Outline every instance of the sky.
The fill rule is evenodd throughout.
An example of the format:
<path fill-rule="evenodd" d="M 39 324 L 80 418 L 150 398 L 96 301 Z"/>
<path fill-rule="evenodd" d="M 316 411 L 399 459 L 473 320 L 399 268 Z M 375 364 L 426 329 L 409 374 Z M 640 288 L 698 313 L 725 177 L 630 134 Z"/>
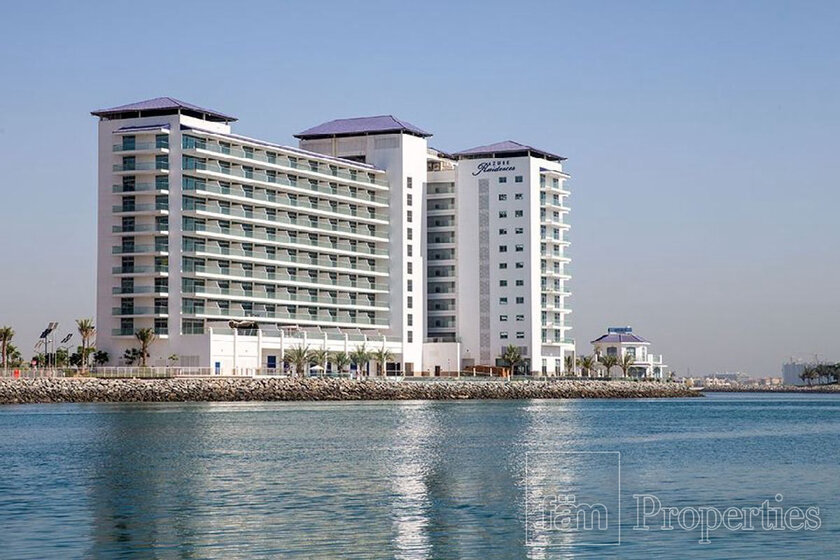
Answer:
<path fill-rule="evenodd" d="M 95 316 L 96 120 L 89 111 L 166 95 L 238 116 L 234 132 L 293 145 L 292 134 L 333 118 L 391 113 L 435 134 L 429 144 L 447 151 L 511 139 L 565 155 L 570 189 L 571 323 L 579 354 L 608 326 L 632 325 L 680 376 L 739 370 L 754 376 L 777 375 L 788 358 L 840 360 L 836 342 L 840 326 L 840 231 L 838 227 L 840 158 L 836 155 L 840 125 L 840 3 L 795 1 L 528 2 L 253 2 L 6 2 L 0 10 L 0 322 L 16 329 L 16 341 L 26 356 L 49 320 L 68 333 L 75 318 Z"/>

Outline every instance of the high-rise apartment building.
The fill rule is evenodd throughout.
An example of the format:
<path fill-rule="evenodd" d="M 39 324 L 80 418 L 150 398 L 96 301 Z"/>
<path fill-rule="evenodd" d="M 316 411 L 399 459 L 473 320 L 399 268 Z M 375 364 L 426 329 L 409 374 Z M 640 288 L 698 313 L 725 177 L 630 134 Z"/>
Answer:
<path fill-rule="evenodd" d="M 110 352 L 112 364 L 124 363 L 123 353 L 137 346 L 134 336 L 139 329 L 150 328 L 158 335 L 148 363 L 161 365 L 174 355 L 179 365 L 210 368 L 218 372 L 283 369 L 283 351 L 295 345 L 350 351 L 363 343 L 369 350 L 388 349 L 394 357 L 387 370 L 406 374 L 494 364 L 506 344 L 520 345 L 532 372 L 560 372 L 563 353 L 573 352 L 566 323 L 565 216 L 562 158 L 524 145 L 507 143 L 451 154 L 428 148 L 429 133 L 391 116 L 334 120 L 298 133 L 300 147 L 288 147 L 231 133 L 234 117 L 169 98 L 159 98 L 93 112 L 99 119 L 99 202 L 97 296 L 98 347 Z"/>

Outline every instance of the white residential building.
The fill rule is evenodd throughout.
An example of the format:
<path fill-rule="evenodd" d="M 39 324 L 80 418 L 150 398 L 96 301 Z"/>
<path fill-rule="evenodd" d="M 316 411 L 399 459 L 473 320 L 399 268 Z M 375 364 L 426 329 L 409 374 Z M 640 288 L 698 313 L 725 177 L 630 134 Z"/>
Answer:
<path fill-rule="evenodd" d="M 508 141 L 457 152 L 456 198 L 457 204 L 455 241 L 458 247 L 457 276 L 457 304 L 458 330 L 463 348 L 462 355 L 466 364 L 498 364 L 500 356 L 508 345 L 518 346 L 526 360 L 525 371 L 536 374 L 555 375 L 562 373 L 565 355 L 574 355 L 574 344 L 568 335 L 567 315 L 570 311 L 565 300 L 570 294 L 566 284 L 569 278 L 564 266 L 570 261 L 564 251 L 568 247 L 565 198 L 570 194 L 564 184 L 569 177 L 562 169 L 563 157 L 522 144 Z"/>
<path fill-rule="evenodd" d="M 626 355 L 632 356 L 633 362 L 628 371 L 630 377 L 664 379 L 668 365 L 664 363 L 662 355 L 655 355 L 649 351 L 650 342 L 633 332 L 631 327 L 609 327 L 607 333 L 592 341 L 594 353 L 601 356 L 614 356 L 621 360 Z"/>
<path fill-rule="evenodd" d="M 415 374 L 424 371 L 456 370 L 475 365 L 495 365 L 507 344 L 519 346 L 527 360 L 526 372 L 553 374 L 563 370 L 563 356 L 575 353 L 567 322 L 566 189 L 561 157 L 521 144 L 506 142 L 450 155 L 428 147 L 429 133 L 389 115 L 329 121 L 297 134 L 301 147 L 288 147 L 231 133 L 233 117 L 166 97 L 93 112 L 99 119 L 99 198 L 97 300 L 98 347 L 109 352 L 115 365 L 126 350 L 137 347 L 134 335 L 140 328 L 151 328 L 160 336 L 151 349 L 150 364 L 161 365 L 173 354 L 180 365 L 208 367 L 218 372 L 282 368 L 283 351 L 293 345 L 350 351 L 363 342 L 372 351 L 384 346 L 395 356 L 389 371 Z"/>

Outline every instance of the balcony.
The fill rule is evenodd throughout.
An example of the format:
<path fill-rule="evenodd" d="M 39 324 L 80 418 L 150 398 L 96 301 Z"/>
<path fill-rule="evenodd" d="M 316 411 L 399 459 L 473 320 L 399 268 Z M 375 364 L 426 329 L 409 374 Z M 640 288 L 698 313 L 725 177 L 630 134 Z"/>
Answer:
<path fill-rule="evenodd" d="M 169 149 L 168 143 L 160 142 L 154 141 L 156 142 L 136 142 L 132 144 L 113 144 L 112 151 L 116 153 L 135 152 L 150 152 L 154 151 L 160 153 L 168 153 Z"/>
<path fill-rule="evenodd" d="M 159 316 L 164 316 L 168 315 L 168 308 L 163 306 L 157 307 L 138 307 L 130 308 L 112 307 L 112 316 L 148 316 L 152 315 Z"/>
<path fill-rule="evenodd" d="M 168 247 L 147 245 L 136 245 L 131 247 L 113 246 L 112 249 L 112 254 L 128 255 L 131 254 L 164 254 L 168 253 Z"/>
<path fill-rule="evenodd" d="M 155 212 L 168 211 L 169 207 L 168 203 L 148 203 L 146 204 L 130 204 L 114 205 L 112 208 L 112 212 L 116 214 L 150 212 Z"/>
<path fill-rule="evenodd" d="M 314 241 L 305 235 L 293 237 L 284 234 L 274 235 L 256 235 L 252 232 L 247 232 L 241 229 L 225 228 L 203 225 L 191 230 L 197 233 L 205 233 L 223 235 L 233 238 L 244 238 L 247 242 L 260 241 L 280 245 L 287 245 L 318 248 L 328 250 L 342 251 L 357 254 L 377 256 L 388 259 L 388 252 L 382 249 L 370 248 L 366 243 L 358 244 L 354 247 L 349 243 L 333 243 L 322 241 Z"/>
<path fill-rule="evenodd" d="M 113 172 L 117 173 L 145 171 L 168 172 L 169 168 L 168 162 L 136 162 L 125 164 L 122 163 L 113 165 Z"/>
<path fill-rule="evenodd" d="M 116 194 L 129 194 L 149 192 L 168 193 L 169 187 L 161 185 L 160 186 L 155 183 L 137 183 L 133 186 L 119 185 L 112 185 L 112 192 Z"/>
<path fill-rule="evenodd" d="M 154 266 L 118 266 L 112 268 L 112 274 L 145 274 L 168 273 L 168 267 L 156 265 Z"/>
<path fill-rule="evenodd" d="M 364 169 L 354 170 L 339 167 L 332 162 L 322 162 L 307 159 L 303 156 L 288 156 L 278 152 L 275 157 L 270 159 L 265 154 L 254 151 L 246 151 L 236 146 L 224 146 L 211 142 L 204 142 L 197 145 L 183 145 L 184 152 L 195 152 L 204 151 L 222 155 L 224 159 L 233 159 L 244 160 L 242 164 L 248 165 L 252 162 L 257 162 L 269 166 L 293 170 L 297 174 L 316 175 L 328 180 L 332 178 L 338 178 L 359 183 L 384 187 L 388 186 L 387 180 L 382 177 L 382 172 Z"/>
<path fill-rule="evenodd" d="M 158 295 L 165 295 L 168 291 L 168 289 L 163 291 L 156 291 L 155 286 L 136 286 L 128 288 L 118 286 L 112 288 L 112 295 L 149 295 L 153 294 Z"/>

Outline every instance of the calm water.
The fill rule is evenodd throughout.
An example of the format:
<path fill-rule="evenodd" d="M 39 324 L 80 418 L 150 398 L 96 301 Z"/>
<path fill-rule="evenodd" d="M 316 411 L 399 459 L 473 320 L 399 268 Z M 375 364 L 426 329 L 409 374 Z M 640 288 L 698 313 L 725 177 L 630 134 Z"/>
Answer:
<path fill-rule="evenodd" d="M 713 395 L 707 398 L 682 400 L 353 403 L 126 404 L 8 406 L 0 408 L 0 558 L 476 558 L 838 558 L 840 537 L 840 397 L 788 395 Z M 586 455 L 569 455 L 560 451 L 617 451 L 621 453 L 621 545 L 614 547 L 587 546 L 574 534 L 543 547 L 526 544 L 526 496 L 548 480 L 580 493 L 604 490 L 609 501 L 610 481 Z M 698 544 L 699 531 L 635 531 L 635 494 L 654 494 L 667 506 L 755 507 L 781 493 L 784 506 L 819 506 L 821 526 L 817 531 L 714 531 L 708 544 Z M 593 453 L 596 462 L 613 456 Z"/>

